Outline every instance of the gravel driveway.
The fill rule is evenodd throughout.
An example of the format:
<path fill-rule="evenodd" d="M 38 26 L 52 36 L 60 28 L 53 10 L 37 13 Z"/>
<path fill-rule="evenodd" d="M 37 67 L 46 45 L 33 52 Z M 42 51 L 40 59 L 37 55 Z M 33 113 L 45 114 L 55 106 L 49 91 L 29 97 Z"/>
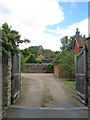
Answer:
<path fill-rule="evenodd" d="M 48 107 L 63 108 L 80 107 L 85 107 L 80 101 L 76 99 L 74 91 L 70 88 L 64 83 L 59 80 L 59 78 L 55 77 L 54 74 L 37 74 L 23 73 L 22 76 L 24 76 L 26 79 L 23 84 L 21 90 L 21 96 L 14 106 L 17 105 L 15 106 L 31 107 Z"/>

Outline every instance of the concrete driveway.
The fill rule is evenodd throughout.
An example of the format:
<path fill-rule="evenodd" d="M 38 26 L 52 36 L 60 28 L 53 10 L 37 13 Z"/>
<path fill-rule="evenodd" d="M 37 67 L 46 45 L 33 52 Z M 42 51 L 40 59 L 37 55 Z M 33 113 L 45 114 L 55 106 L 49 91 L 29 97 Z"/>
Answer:
<path fill-rule="evenodd" d="M 46 118 L 51 116 L 53 119 L 53 117 L 58 118 L 74 118 L 72 117 L 81 118 L 87 118 L 88 116 L 88 110 L 75 96 L 75 92 L 64 83 L 59 80 L 59 78 L 55 77 L 54 74 L 33 74 L 26 73 L 22 74 L 26 79 L 23 84 L 21 90 L 21 96 L 16 103 L 16 104 L 9 109 L 7 114 L 6 117 L 7 118 L 15 118 L 15 116 L 18 118 L 22 117 L 29 118 L 27 117 L 34 118 L 38 118 L 36 117 L 42 118 L 40 117 L 44 118 L 46 117 Z"/>

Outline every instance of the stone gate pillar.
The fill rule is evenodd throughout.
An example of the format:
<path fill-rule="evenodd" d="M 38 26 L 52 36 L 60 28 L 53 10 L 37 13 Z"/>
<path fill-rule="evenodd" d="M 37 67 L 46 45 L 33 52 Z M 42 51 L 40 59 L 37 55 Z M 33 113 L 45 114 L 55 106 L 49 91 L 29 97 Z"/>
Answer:
<path fill-rule="evenodd" d="M 5 57 L 7 58 L 3 58 L 2 61 L 3 62 L 2 67 L 2 107 L 4 110 L 4 108 L 9 106 L 11 103 L 11 71 L 12 65 L 12 61 L 11 57 Z M 5 60 L 5 61 L 4 62 L 4 60 Z"/>
<path fill-rule="evenodd" d="M 1 120 L 2 116 L 2 64 L 0 60 L 0 120 Z"/>
<path fill-rule="evenodd" d="M 0 42 L 0 120 L 2 119 L 2 42 Z M 1 28 L 0 31 L 0 40 L 2 37 L 1 32 Z"/>

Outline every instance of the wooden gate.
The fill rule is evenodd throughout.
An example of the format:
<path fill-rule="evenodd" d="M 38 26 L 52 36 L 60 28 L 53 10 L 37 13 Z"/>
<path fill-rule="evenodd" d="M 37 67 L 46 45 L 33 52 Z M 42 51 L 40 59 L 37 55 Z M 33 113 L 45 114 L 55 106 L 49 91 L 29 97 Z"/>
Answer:
<path fill-rule="evenodd" d="M 20 92 L 21 84 L 20 79 L 21 75 L 20 71 L 20 67 L 21 61 L 20 63 L 21 59 L 20 61 L 20 55 L 17 54 L 13 56 L 12 63 L 12 79 L 11 84 L 12 88 L 11 91 L 12 89 L 11 94 L 11 103 L 14 104 L 19 97 L 20 96 Z"/>
<path fill-rule="evenodd" d="M 82 102 L 86 105 L 87 103 L 87 91 L 88 93 L 87 88 L 87 49 L 85 45 L 83 49 L 78 56 L 75 56 L 75 70 L 76 84 L 76 97 Z"/>

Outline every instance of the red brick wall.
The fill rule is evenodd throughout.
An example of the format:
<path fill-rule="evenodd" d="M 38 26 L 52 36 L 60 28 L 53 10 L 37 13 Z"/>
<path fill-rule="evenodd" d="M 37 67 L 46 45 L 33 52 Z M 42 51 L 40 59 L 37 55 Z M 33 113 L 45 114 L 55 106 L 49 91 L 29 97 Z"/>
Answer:
<path fill-rule="evenodd" d="M 59 63 L 58 65 L 54 65 L 54 72 L 55 76 L 59 77 L 63 77 L 63 75 L 61 71 L 61 64 Z"/>
<path fill-rule="evenodd" d="M 76 42 L 75 43 L 74 49 L 75 53 L 75 54 L 79 54 L 80 51 L 78 46 Z"/>

